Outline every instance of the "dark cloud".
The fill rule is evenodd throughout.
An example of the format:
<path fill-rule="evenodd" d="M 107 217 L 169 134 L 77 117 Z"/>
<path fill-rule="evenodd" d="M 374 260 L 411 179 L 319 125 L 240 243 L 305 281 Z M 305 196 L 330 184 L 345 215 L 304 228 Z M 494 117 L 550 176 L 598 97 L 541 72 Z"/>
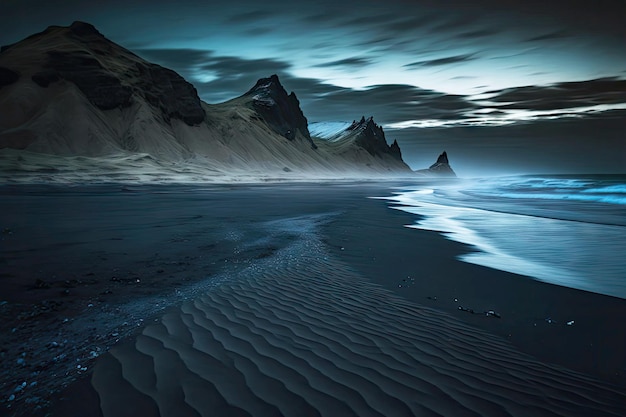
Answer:
<path fill-rule="evenodd" d="M 281 61 L 269 59 L 246 59 L 230 56 L 215 56 L 205 62 L 199 69 L 204 71 L 214 79 L 208 82 L 196 82 L 195 84 L 201 97 L 206 101 L 214 103 L 228 100 L 241 95 L 254 85 L 258 79 L 267 77 L 273 74 L 277 74 L 281 76 L 289 71 L 290 65 Z"/>
<path fill-rule="evenodd" d="M 441 66 L 453 64 L 470 61 L 476 59 L 476 54 L 461 54 L 458 55 L 441 58 L 429 60 L 424 60 L 410 63 L 403 66 L 409 68 L 414 67 L 426 67 Z"/>
<path fill-rule="evenodd" d="M 473 13 L 460 14 L 456 16 L 452 13 L 453 18 L 449 18 L 440 23 L 437 24 L 428 30 L 432 33 L 445 33 L 456 32 L 460 30 L 466 30 L 466 28 L 474 23 L 478 20 L 478 16 Z"/>
<path fill-rule="evenodd" d="M 451 77 L 450 80 L 461 80 L 474 79 L 477 77 L 473 76 L 469 76 L 461 75 L 459 76 Z"/>
<path fill-rule="evenodd" d="M 462 39 L 472 39 L 490 36 L 497 34 L 499 31 L 495 29 L 477 29 L 459 33 L 455 35 L 455 38 Z"/>
<path fill-rule="evenodd" d="M 193 82 L 197 89 L 201 98 L 210 103 L 219 103 L 240 96 L 253 87 L 258 79 L 268 77 L 273 74 L 277 74 L 285 88 L 289 91 L 294 91 L 299 98 L 311 101 L 317 98 L 343 90 L 341 87 L 337 87 L 316 79 L 291 76 L 291 65 L 283 61 L 268 59 L 244 59 L 232 56 L 211 56 L 202 63 L 197 69 L 206 72 L 213 80 L 206 82 Z"/>
<path fill-rule="evenodd" d="M 626 103 L 626 80 L 614 78 L 603 78 L 599 79 L 577 82 L 567 82 L 554 84 L 546 86 L 528 86 L 488 92 L 496 95 L 488 100 L 497 103 L 502 103 L 499 108 L 539 110 L 554 110 L 598 105 L 603 104 L 615 104 Z"/>
<path fill-rule="evenodd" d="M 416 15 L 409 15 L 409 17 L 405 17 L 398 19 L 396 15 L 395 17 L 381 20 L 375 19 L 379 23 L 384 32 L 393 34 L 406 33 L 410 33 L 424 28 L 433 24 L 433 22 L 436 22 L 441 18 L 429 12 L 425 13 L 423 12 Z"/>
<path fill-rule="evenodd" d="M 195 78 L 197 69 L 211 59 L 213 52 L 209 50 L 185 49 L 164 49 L 133 49 L 133 52 L 142 58 L 150 62 L 155 63 L 175 71 L 188 81 L 195 85 L 197 80 Z"/>
<path fill-rule="evenodd" d="M 324 63 L 315 65 L 318 67 L 360 67 L 365 66 L 371 63 L 371 59 L 360 57 L 352 57 L 339 60 Z"/>
<path fill-rule="evenodd" d="M 322 94 L 310 99 L 306 96 L 300 96 L 305 106 L 305 112 L 311 121 L 340 120 L 348 121 L 363 116 L 373 116 L 378 123 L 387 124 L 410 120 L 429 119 L 439 119 L 450 120 L 464 118 L 466 113 L 475 108 L 475 104 L 469 102 L 462 96 L 445 94 L 408 85 L 377 85 L 363 90 L 339 89 Z"/>
<path fill-rule="evenodd" d="M 290 65 L 284 62 L 272 59 L 244 59 L 234 56 L 215 56 L 205 62 L 201 67 L 204 70 L 213 71 L 218 78 L 227 79 L 234 78 L 238 79 L 242 77 L 253 77 L 257 74 L 283 72 L 289 69 Z"/>
<path fill-rule="evenodd" d="M 257 80 L 275 73 L 279 75 L 282 84 L 289 91 L 294 91 L 301 102 L 305 115 L 312 121 L 337 120 L 351 120 L 366 115 L 373 115 L 378 123 L 390 123 L 418 119 L 451 119 L 462 118 L 466 112 L 477 107 L 460 96 L 450 95 L 406 85 L 382 85 L 372 86 L 364 90 L 356 90 L 335 86 L 316 79 L 292 76 L 290 64 L 274 60 L 247 60 L 235 57 L 210 56 L 200 68 L 205 71 L 210 71 L 216 78 L 209 82 L 195 84 L 202 98 L 206 101 L 216 103 L 240 96 L 255 84 Z"/>
<path fill-rule="evenodd" d="M 569 36 L 571 36 L 565 31 L 555 31 L 541 35 L 536 36 L 526 39 L 527 42 L 538 42 L 542 41 L 558 39 L 565 38 Z"/>

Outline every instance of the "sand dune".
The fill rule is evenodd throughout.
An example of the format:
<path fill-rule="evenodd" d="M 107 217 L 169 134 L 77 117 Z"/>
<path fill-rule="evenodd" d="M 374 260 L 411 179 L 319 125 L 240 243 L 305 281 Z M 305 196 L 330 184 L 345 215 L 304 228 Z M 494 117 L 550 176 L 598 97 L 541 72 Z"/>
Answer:
<path fill-rule="evenodd" d="M 316 219 L 297 219 L 272 224 L 290 234 L 303 230 L 292 245 L 228 278 L 202 296 L 166 313 L 159 322 L 146 327 L 138 338 L 116 347 L 97 362 L 91 382 L 99 394 L 103 416 L 149 415 L 174 416 L 579 416 L 624 416 L 626 395 L 609 385 L 577 373 L 541 362 L 521 353 L 504 340 L 468 326 L 445 314 L 407 301 L 370 282 L 332 256 L 312 231 Z"/>

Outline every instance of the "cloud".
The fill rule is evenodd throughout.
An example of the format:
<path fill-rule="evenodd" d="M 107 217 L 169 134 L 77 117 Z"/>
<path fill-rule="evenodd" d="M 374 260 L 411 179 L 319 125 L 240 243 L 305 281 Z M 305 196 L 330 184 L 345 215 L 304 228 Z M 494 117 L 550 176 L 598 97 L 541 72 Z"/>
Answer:
<path fill-rule="evenodd" d="M 303 97 L 307 100 L 313 100 L 343 90 L 341 87 L 334 86 L 317 79 L 296 77 L 291 74 L 291 65 L 283 61 L 272 59 L 245 59 L 233 56 L 223 56 L 207 55 L 200 65 L 194 65 L 192 69 L 187 69 L 186 72 L 193 74 L 190 80 L 197 89 L 201 98 L 208 103 L 219 103 L 240 96 L 254 86 L 258 79 L 267 77 L 273 74 L 277 74 L 285 88 L 289 91 L 294 91 L 299 98 Z M 205 73 L 208 80 L 202 80 Z"/>
<path fill-rule="evenodd" d="M 351 57 L 334 61 L 317 64 L 316 67 L 360 67 L 368 65 L 372 62 L 371 59 L 360 57 Z"/>
<path fill-rule="evenodd" d="M 475 54 L 461 54 L 459 55 L 451 56 L 437 59 L 417 61 L 403 66 L 409 68 L 414 67 L 428 67 L 441 66 L 453 64 L 470 61 L 476 59 Z"/>
<path fill-rule="evenodd" d="M 290 65 L 282 61 L 271 59 L 245 59 L 234 56 L 214 56 L 202 65 L 201 68 L 207 70 L 214 71 L 219 78 L 228 78 L 254 77 L 258 74 L 282 72 L 288 69 Z"/>
<path fill-rule="evenodd" d="M 494 95 L 488 99 L 500 108 L 536 110 L 553 110 L 604 105 L 626 104 L 626 80 L 615 78 L 602 78 L 598 79 L 576 82 L 566 82 L 543 86 L 527 86 L 487 92 Z"/>
<path fill-rule="evenodd" d="M 459 33 L 455 35 L 456 38 L 461 39 L 473 39 L 478 38 L 485 37 L 497 34 L 499 31 L 495 29 L 477 29 Z"/>
<path fill-rule="evenodd" d="M 463 114 L 477 107 L 462 96 L 451 95 L 407 85 L 375 85 L 363 90 L 357 90 L 341 87 L 326 83 L 318 79 L 293 76 L 290 64 L 282 61 L 267 59 L 246 59 L 230 56 L 216 56 L 210 55 L 198 69 L 214 74 L 214 78 L 207 82 L 193 82 L 204 101 L 212 103 L 220 102 L 240 96 L 253 86 L 258 79 L 277 73 L 286 90 L 295 92 L 299 99 L 305 114 L 310 121 L 349 120 L 372 115 L 378 123 L 384 124 L 417 118 L 455 119 L 464 117 Z M 354 65 L 362 61 L 355 59 L 335 64 Z"/>
<path fill-rule="evenodd" d="M 562 31 L 555 31 L 541 35 L 535 36 L 525 40 L 527 41 L 525 42 L 536 42 L 550 40 L 559 39 L 564 38 L 569 36 L 569 34 L 565 31 L 560 30 Z"/>
<path fill-rule="evenodd" d="M 450 80 L 465 80 L 476 79 L 476 77 L 475 76 L 459 75 L 460 76 L 455 76 L 450 78 Z"/>
<path fill-rule="evenodd" d="M 365 116 L 372 116 L 380 124 L 388 124 L 417 119 L 455 119 L 464 118 L 466 113 L 476 108 L 475 104 L 468 101 L 462 96 L 445 94 L 408 85 L 376 85 L 363 90 L 337 89 L 311 99 L 306 96 L 300 96 L 307 116 L 311 121 L 347 121 Z"/>
<path fill-rule="evenodd" d="M 449 94 L 402 84 L 373 85 L 362 89 L 354 89 L 336 86 L 319 79 L 298 77 L 294 75 L 291 63 L 275 59 L 246 59 L 235 56 L 217 56 L 213 51 L 189 49 L 154 49 L 137 51 L 140 55 L 178 71 L 195 85 L 201 98 L 210 103 L 218 103 L 240 96 L 251 88 L 259 78 L 267 77 L 272 74 L 278 74 L 285 88 L 296 93 L 309 121 L 348 121 L 365 116 L 373 116 L 378 123 L 390 126 L 471 126 L 528 123 L 537 120 L 578 117 L 585 118 L 620 117 L 626 104 L 626 80 L 615 78 L 607 78 L 585 81 L 521 87 L 490 91 L 479 100 L 472 100 L 466 96 Z M 473 55 L 458 55 L 427 61 L 420 61 L 420 65 L 448 65 L 473 59 Z M 343 66 L 348 68 L 368 64 L 370 58 L 352 57 L 320 64 L 324 66 Z M 452 79 L 469 79 L 471 76 L 459 75 Z"/>
<path fill-rule="evenodd" d="M 214 56 L 199 67 L 199 71 L 205 72 L 213 77 L 210 81 L 204 82 L 196 82 L 195 84 L 201 97 L 206 101 L 213 103 L 225 101 L 239 96 L 244 93 L 255 84 L 258 79 L 267 77 L 273 74 L 277 74 L 282 77 L 290 70 L 290 65 L 282 61 L 270 59 L 244 59 L 232 56 Z"/>

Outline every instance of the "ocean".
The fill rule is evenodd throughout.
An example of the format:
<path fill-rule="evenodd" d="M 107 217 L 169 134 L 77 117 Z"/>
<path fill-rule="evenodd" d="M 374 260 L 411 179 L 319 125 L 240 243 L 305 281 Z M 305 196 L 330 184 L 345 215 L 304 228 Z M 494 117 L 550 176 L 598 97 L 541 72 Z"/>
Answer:
<path fill-rule="evenodd" d="M 626 299 L 626 175 L 566 175 L 560 176 L 523 176 L 465 180 L 450 180 L 422 183 L 396 189 L 387 199 L 394 203 L 390 207 L 418 215 L 417 221 L 407 227 L 440 232 L 446 238 L 469 245 L 471 251 L 459 257 L 463 261 L 522 275 L 554 284 Z"/>

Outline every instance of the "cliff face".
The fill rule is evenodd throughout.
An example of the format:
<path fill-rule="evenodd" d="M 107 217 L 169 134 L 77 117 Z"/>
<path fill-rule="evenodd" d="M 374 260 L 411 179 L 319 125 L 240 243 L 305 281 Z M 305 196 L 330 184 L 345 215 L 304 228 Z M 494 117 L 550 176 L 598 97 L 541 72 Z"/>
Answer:
<path fill-rule="evenodd" d="M 259 79 L 255 85 L 243 97 L 248 98 L 252 107 L 276 133 L 290 140 L 294 140 L 298 134 L 308 141 L 315 147 L 310 135 L 308 128 L 308 122 L 301 109 L 299 101 L 293 91 L 288 95 L 280 82 L 277 75 L 274 74 L 268 78 Z"/>
<path fill-rule="evenodd" d="M 194 87 L 173 71 L 145 61 L 107 39 L 90 24 L 82 22 L 75 22 L 67 28 L 53 27 L 24 41 L 6 48 L 5 53 L 10 54 L 17 49 L 28 48 L 30 42 L 43 43 L 49 47 L 41 49 L 45 57 L 38 71 L 32 74 L 31 80 L 44 89 L 62 80 L 66 80 L 75 84 L 91 103 L 102 110 L 129 107 L 138 95 L 161 112 L 167 122 L 172 118 L 179 119 L 190 125 L 197 124 L 203 120 L 205 115 L 200 100 Z"/>

